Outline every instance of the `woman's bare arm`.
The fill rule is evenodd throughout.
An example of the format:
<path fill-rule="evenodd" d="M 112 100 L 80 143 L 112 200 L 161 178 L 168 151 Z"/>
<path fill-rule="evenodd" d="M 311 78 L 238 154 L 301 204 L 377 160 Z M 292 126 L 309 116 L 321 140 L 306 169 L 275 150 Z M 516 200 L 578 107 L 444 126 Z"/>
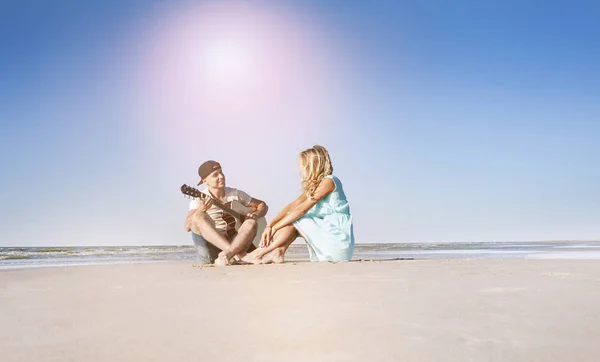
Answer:
<path fill-rule="evenodd" d="M 308 197 L 304 194 L 295 201 L 285 215 L 277 220 L 271 221 L 272 228 L 274 232 L 290 224 L 302 216 L 318 202 L 325 197 L 335 189 L 335 185 L 334 181 L 328 178 L 326 178 L 321 181 L 314 194 L 311 198 Z"/>
<path fill-rule="evenodd" d="M 269 222 L 269 226 L 273 227 L 272 226 L 279 221 L 289 213 L 289 211 L 296 207 L 305 199 L 306 199 L 306 196 L 303 192 L 297 199 L 285 206 L 275 218 Z"/>

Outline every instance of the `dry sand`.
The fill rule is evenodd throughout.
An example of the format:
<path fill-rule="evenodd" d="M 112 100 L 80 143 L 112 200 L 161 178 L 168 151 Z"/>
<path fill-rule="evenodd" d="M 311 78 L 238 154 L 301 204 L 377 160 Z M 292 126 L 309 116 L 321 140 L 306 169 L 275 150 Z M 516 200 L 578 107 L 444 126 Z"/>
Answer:
<path fill-rule="evenodd" d="M 600 361 L 600 261 L 518 260 L 408 260 L 391 262 L 313 263 L 199 268 L 187 263 L 172 263 L 7 270 L 0 270 L 0 361 L 465 361 Z"/>

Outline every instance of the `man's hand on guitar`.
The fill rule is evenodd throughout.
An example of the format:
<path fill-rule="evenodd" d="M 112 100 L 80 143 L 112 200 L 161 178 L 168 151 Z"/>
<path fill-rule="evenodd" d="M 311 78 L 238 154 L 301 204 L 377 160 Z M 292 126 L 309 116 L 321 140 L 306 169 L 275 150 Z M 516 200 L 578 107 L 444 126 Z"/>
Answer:
<path fill-rule="evenodd" d="M 200 200 L 200 205 L 198 209 L 198 211 L 203 212 L 203 213 L 207 211 L 212 206 L 213 202 L 212 198 L 208 197 L 201 197 Z"/>
<path fill-rule="evenodd" d="M 252 212 L 253 213 L 247 213 L 246 216 L 247 219 L 257 220 L 259 217 L 256 213 Z"/>
<path fill-rule="evenodd" d="M 259 245 L 260 248 L 264 248 L 269 246 L 272 241 L 272 228 L 268 225 L 267 225 L 261 237 L 261 241 Z"/>

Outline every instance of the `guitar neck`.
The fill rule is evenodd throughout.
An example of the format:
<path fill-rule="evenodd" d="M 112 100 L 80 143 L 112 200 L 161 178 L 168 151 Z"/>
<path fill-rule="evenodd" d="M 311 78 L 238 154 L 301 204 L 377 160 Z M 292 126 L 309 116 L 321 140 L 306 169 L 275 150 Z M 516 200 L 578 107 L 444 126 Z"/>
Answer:
<path fill-rule="evenodd" d="M 244 222 L 245 216 L 225 205 L 221 202 L 215 198 L 209 193 L 204 193 L 193 187 L 192 187 L 185 184 L 181 186 L 181 192 L 185 195 L 203 199 L 208 198 L 212 200 L 213 205 L 214 205 L 230 215 L 239 221 Z"/>
<path fill-rule="evenodd" d="M 205 194 L 206 197 L 210 197 L 213 201 L 213 204 L 221 209 L 226 212 L 233 216 L 233 217 L 241 220 L 242 219 L 242 215 L 228 207 L 213 197 Z"/>

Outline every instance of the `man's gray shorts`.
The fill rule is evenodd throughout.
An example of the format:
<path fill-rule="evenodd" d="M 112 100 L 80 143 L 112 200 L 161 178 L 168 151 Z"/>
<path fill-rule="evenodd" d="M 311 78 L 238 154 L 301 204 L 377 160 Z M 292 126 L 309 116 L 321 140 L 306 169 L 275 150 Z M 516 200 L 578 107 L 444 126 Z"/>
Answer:
<path fill-rule="evenodd" d="M 209 264 L 214 262 L 221 250 L 209 242 L 200 235 L 195 233 L 192 230 L 192 237 L 198 256 L 198 262 L 204 264 Z"/>

